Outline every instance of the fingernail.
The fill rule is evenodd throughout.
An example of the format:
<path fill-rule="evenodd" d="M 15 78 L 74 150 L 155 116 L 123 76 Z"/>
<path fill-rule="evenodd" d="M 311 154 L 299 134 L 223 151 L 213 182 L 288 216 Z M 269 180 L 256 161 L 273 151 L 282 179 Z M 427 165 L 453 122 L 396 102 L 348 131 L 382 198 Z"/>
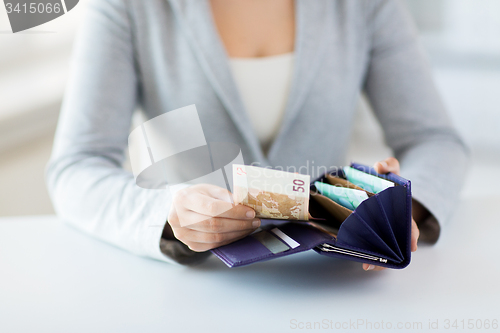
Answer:
<path fill-rule="evenodd" d="M 261 224 L 261 223 L 260 219 L 257 219 L 252 222 L 252 226 L 255 228 L 258 228 Z"/>
<path fill-rule="evenodd" d="M 375 268 L 375 266 L 373 265 L 369 265 L 366 270 L 367 271 L 376 269 Z"/>
<path fill-rule="evenodd" d="M 246 215 L 248 218 L 252 218 L 255 217 L 255 211 L 251 210 L 247 212 Z"/>
<path fill-rule="evenodd" d="M 386 161 L 382 161 L 380 162 L 383 167 L 387 170 L 388 169 L 388 165 Z"/>

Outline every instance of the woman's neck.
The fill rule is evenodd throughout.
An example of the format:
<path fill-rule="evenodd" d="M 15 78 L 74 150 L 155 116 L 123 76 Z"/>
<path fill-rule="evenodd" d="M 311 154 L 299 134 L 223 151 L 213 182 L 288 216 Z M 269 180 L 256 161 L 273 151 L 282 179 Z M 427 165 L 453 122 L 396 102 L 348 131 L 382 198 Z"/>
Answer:
<path fill-rule="evenodd" d="M 269 56 L 293 52 L 295 37 L 295 11 L 294 0 L 210 0 L 214 21 L 222 41 L 229 57 L 239 57 L 244 58 Z"/>

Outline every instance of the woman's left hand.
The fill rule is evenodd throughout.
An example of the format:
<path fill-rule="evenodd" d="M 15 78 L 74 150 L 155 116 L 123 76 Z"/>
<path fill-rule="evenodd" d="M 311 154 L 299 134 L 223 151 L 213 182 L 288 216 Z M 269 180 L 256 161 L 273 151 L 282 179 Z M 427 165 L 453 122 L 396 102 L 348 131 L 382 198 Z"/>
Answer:
<path fill-rule="evenodd" d="M 400 166 L 398 161 L 395 157 L 391 157 L 382 161 L 375 163 L 374 167 L 376 171 L 380 174 L 384 174 L 390 172 L 395 174 L 400 175 Z M 411 251 L 414 252 L 417 250 L 417 243 L 419 236 L 419 230 L 416 223 L 412 217 L 412 222 L 411 245 Z M 362 268 L 367 271 L 372 270 L 377 271 L 385 269 L 385 267 L 382 267 L 364 263 Z"/>

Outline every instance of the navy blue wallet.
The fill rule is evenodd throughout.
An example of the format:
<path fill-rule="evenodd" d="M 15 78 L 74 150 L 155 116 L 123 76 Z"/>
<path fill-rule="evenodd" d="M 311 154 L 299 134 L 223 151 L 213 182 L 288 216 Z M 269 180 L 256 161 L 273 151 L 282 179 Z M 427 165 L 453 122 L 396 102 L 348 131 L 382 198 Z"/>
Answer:
<path fill-rule="evenodd" d="M 263 220 L 261 229 L 242 239 L 211 251 L 229 267 L 236 267 L 281 257 L 304 251 L 313 250 L 322 255 L 336 257 L 391 268 L 400 269 L 409 265 L 411 257 L 410 248 L 412 211 L 411 182 L 395 174 L 378 174 L 372 167 L 354 163 L 350 166 L 363 172 L 394 182 L 394 187 L 390 187 L 376 194 L 368 193 L 369 198 L 364 200 L 353 212 L 317 192 L 315 186 L 311 185 L 309 211 L 312 217 L 309 221 Z M 347 182 L 343 171 L 339 169 L 324 174 L 316 180 L 334 185 L 349 187 L 356 186 Z"/>

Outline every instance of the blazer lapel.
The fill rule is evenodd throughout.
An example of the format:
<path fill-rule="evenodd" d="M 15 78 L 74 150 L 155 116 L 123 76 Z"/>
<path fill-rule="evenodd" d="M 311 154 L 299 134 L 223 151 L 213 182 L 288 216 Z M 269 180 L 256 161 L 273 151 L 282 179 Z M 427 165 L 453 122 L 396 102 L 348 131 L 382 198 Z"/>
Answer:
<path fill-rule="evenodd" d="M 326 47 L 324 35 L 330 30 L 327 27 L 327 15 L 333 11 L 331 7 L 332 1 L 324 1 L 296 0 L 296 27 L 295 50 L 295 58 L 294 71 L 282 126 L 268 153 L 268 158 L 272 161 L 272 156 L 277 152 L 282 144 L 286 144 L 286 134 L 300 110 L 311 85 L 319 69 L 322 59 L 325 55 L 325 51 Z"/>
<path fill-rule="evenodd" d="M 249 124 L 251 123 L 234 81 L 228 62 L 228 57 L 219 36 L 212 18 L 210 5 L 207 0 L 169 0 L 182 26 L 183 31 L 186 33 L 197 56 L 203 71 L 238 129 L 244 138 L 250 149 L 262 165 L 269 165 L 264 155 L 257 137 L 253 129 Z"/>
<path fill-rule="evenodd" d="M 198 58 L 203 71 L 209 80 L 235 124 L 255 156 L 263 166 L 269 165 L 269 161 L 264 155 L 257 137 L 250 124 L 250 120 L 246 112 L 229 67 L 227 54 L 216 30 L 208 0 L 169 0 L 182 26 L 182 30 L 186 33 Z M 268 157 L 271 158 L 281 145 L 285 143 L 285 135 L 299 112 L 306 95 L 318 69 L 324 53 L 324 40 L 323 36 L 328 30 L 326 26 L 328 12 L 332 10 L 330 1 L 295 0 L 296 14 L 295 63 L 291 86 L 282 125 L 278 134 L 269 150 Z"/>

